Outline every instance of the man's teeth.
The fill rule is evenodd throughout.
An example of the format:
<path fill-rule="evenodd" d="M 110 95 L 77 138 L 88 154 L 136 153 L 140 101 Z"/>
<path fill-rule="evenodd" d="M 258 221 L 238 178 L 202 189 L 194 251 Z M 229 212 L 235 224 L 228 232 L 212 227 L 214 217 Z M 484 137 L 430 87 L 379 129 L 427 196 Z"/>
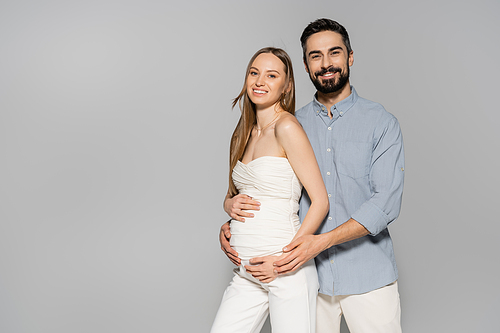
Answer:
<path fill-rule="evenodd" d="M 331 76 L 335 73 L 327 73 L 322 76 L 329 77 L 327 76 Z"/>
<path fill-rule="evenodd" d="M 255 90 L 254 88 L 254 92 L 261 94 L 266 93 L 266 91 L 259 90 Z"/>

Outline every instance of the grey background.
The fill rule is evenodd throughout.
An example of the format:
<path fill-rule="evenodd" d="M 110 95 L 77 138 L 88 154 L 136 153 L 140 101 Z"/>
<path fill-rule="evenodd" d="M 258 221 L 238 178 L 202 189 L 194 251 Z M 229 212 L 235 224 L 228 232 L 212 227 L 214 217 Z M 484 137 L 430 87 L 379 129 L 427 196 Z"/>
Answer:
<path fill-rule="evenodd" d="M 303 69 L 298 38 L 306 25 L 318 17 L 330 17 L 344 24 L 350 33 L 355 58 L 351 81 L 361 96 L 381 103 L 401 121 L 406 151 L 406 180 L 402 214 L 391 227 L 399 268 L 404 332 L 498 332 L 500 303 L 498 276 L 498 246 L 499 133 L 500 117 L 497 106 L 500 48 L 499 1 L 184 1 L 1 1 L 0 10 L 0 332 L 208 332 L 224 290 L 230 278 L 232 266 L 219 249 L 217 231 L 226 218 L 221 206 L 227 187 L 228 144 L 240 112 L 230 110 L 230 103 L 242 87 L 246 63 L 256 50 L 268 45 L 286 48 L 295 64 L 299 107 L 309 102 L 315 90 Z"/>

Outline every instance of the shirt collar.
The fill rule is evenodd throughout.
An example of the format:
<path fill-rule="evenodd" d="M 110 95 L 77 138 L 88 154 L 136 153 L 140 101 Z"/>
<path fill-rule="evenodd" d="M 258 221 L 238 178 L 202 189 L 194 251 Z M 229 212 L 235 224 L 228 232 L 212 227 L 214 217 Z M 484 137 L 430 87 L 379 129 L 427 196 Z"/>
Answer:
<path fill-rule="evenodd" d="M 351 86 L 351 94 L 347 97 L 332 106 L 331 111 L 334 118 L 345 115 L 351 108 L 356 102 L 358 98 L 358 94 L 353 86 Z M 316 97 L 316 92 L 313 97 L 313 102 L 314 110 L 316 111 L 316 115 L 322 114 L 328 116 L 328 111 L 326 107 L 318 101 Z"/>

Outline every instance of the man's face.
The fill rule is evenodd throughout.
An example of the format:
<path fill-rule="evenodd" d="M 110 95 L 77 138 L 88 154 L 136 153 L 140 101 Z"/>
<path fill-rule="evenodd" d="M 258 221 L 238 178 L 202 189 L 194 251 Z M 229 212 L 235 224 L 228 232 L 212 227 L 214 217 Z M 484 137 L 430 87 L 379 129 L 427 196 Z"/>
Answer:
<path fill-rule="evenodd" d="M 340 90 L 348 83 L 350 70 L 348 69 L 353 63 L 353 52 L 348 53 L 340 34 L 332 31 L 323 31 L 312 35 L 306 41 L 305 66 L 306 70 L 309 74 L 311 80 L 319 92 L 326 94 L 335 92 Z"/>

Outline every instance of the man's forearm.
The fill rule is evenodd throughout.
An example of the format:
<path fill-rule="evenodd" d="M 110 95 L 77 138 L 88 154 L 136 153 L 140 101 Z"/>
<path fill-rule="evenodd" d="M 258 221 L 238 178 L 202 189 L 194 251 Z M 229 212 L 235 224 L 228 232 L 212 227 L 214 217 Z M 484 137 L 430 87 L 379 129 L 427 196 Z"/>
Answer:
<path fill-rule="evenodd" d="M 284 248 L 283 251 L 290 254 L 279 260 L 274 263 L 276 270 L 279 274 L 283 274 L 296 270 L 306 262 L 332 246 L 362 237 L 369 234 L 368 230 L 354 219 L 351 219 L 329 232 L 317 235 L 305 235 L 298 238 Z"/>
<path fill-rule="evenodd" d="M 329 232 L 320 235 L 318 236 L 326 237 L 327 241 L 327 248 L 353 240 L 367 235 L 370 233 L 365 227 L 355 220 L 351 218 L 346 222 L 334 229 Z"/>

